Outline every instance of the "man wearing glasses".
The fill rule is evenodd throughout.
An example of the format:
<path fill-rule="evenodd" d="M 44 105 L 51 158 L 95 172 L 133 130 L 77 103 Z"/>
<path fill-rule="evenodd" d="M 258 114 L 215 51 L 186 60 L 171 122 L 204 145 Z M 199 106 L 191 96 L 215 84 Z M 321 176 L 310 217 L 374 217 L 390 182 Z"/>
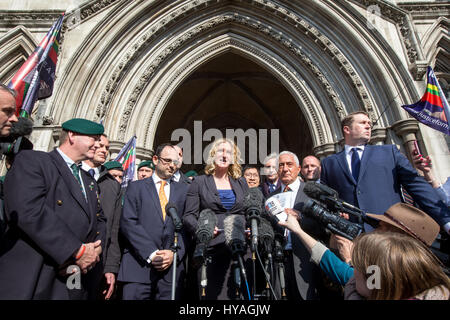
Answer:
<path fill-rule="evenodd" d="M 152 159 L 156 169 L 150 178 L 131 182 L 127 189 L 124 200 L 122 217 L 120 223 L 121 232 L 127 241 L 125 247 L 122 261 L 118 276 L 118 280 L 124 283 L 123 290 L 123 300 L 169 300 L 171 296 L 173 260 L 174 255 L 171 249 L 174 241 L 174 225 L 172 219 L 166 214 L 165 209 L 168 202 L 174 204 L 178 210 L 178 217 L 182 216 L 188 185 L 176 182 L 171 179 L 177 169 L 179 158 L 176 149 L 170 144 L 159 145 Z M 182 235 L 178 238 L 177 285 L 177 299 L 180 297 L 182 280 L 180 276 L 184 272 L 183 265 L 178 263 L 183 259 L 185 251 L 185 244 Z"/>

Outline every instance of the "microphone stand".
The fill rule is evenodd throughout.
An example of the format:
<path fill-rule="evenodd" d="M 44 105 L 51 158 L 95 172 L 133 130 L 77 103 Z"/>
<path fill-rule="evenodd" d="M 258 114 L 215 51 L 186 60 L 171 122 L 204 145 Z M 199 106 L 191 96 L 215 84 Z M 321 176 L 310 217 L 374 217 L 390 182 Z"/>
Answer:
<path fill-rule="evenodd" d="M 206 300 L 206 296 L 207 278 L 207 265 L 210 261 L 211 263 L 211 258 L 208 256 L 204 258 L 204 261 L 201 267 L 201 279 L 200 284 L 202 289 L 201 292 L 201 300 Z"/>
<path fill-rule="evenodd" d="M 174 237 L 174 241 L 173 245 L 170 249 L 174 252 L 173 261 L 173 266 L 172 281 L 171 296 L 171 300 L 175 300 L 176 288 L 176 280 L 177 260 L 177 252 L 180 247 L 178 244 L 178 239 L 179 231 L 181 230 L 181 226 L 179 226 L 175 225 Z"/>
<path fill-rule="evenodd" d="M 286 290 L 285 277 L 285 270 L 283 262 L 284 258 L 284 256 L 283 249 L 279 240 L 275 239 L 275 258 L 277 271 L 280 283 L 281 295 L 281 299 L 283 300 L 287 300 Z"/>
<path fill-rule="evenodd" d="M 240 269 L 237 260 L 234 260 L 233 263 L 232 270 L 234 277 L 234 283 L 236 288 L 235 295 L 235 299 L 238 300 L 243 300 L 241 294 L 241 282 Z"/>

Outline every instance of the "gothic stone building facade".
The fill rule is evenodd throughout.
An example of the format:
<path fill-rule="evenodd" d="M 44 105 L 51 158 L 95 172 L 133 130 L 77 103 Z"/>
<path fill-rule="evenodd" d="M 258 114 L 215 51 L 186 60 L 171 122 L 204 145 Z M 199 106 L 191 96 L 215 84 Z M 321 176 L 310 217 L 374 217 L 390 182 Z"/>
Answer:
<path fill-rule="evenodd" d="M 230 130 L 247 135 L 245 162 L 258 162 L 275 146 L 281 150 L 288 149 L 302 156 L 313 153 L 320 158 L 341 150 L 340 120 L 348 113 L 358 110 L 367 110 L 374 123 L 372 144 L 395 143 L 408 157 L 416 139 L 423 153 L 431 155 L 434 161 L 435 175 L 443 182 L 450 173 L 449 141 L 447 136 L 418 123 L 399 106 L 413 103 L 420 99 L 425 89 L 425 72 L 428 65 L 433 67 L 444 91 L 448 96 L 450 80 L 449 3 L 445 1 L 349 0 L 62 0 L 56 2 L 24 0 L 5 0 L 0 3 L 0 82 L 7 83 L 61 14 L 65 12 L 54 92 L 50 98 L 38 102 L 33 112 L 35 127 L 31 137 L 36 149 L 49 151 L 57 144 L 61 123 L 72 117 L 82 117 L 103 122 L 111 142 L 113 158 L 130 137 L 137 135 L 137 162 L 148 159 L 158 143 L 183 141 L 192 147 L 187 153 L 186 169 L 201 168 L 201 164 L 194 165 L 194 147 L 203 148 L 215 133 L 224 133 Z M 252 150 L 260 154 L 256 161 Z"/>

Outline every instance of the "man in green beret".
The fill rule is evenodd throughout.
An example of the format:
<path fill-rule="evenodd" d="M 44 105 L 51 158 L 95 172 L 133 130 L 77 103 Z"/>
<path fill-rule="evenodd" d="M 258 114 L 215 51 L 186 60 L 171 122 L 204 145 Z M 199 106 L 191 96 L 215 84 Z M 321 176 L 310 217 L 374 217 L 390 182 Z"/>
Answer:
<path fill-rule="evenodd" d="M 105 218 L 99 202 L 99 196 L 97 184 L 93 178 L 80 168 L 82 161 L 93 158 L 104 130 L 103 125 L 84 119 L 71 119 L 62 124 L 59 147 L 50 152 L 27 150 L 21 151 L 17 156 L 5 179 L 5 204 L 8 228 L 0 244 L 0 300 L 6 299 L 19 300 L 38 299 L 49 300 L 86 299 L 93 290 L 99 269 L 97 264 L 100 260 L 105 237 Z"/>
<path fill-rule="evenodd" d="M 145 160 L 147 161 L 142 161 L 138 166 L 137 174 L 138 176 L 138 180 L 141 180 L 152 176 L 155 166 L 151 160 Z"/>
<path fill-rule="evenodd" d="M 119 182 L 120 185 L 121 183 L 122 185 L 124 172 L 123 171 L 123 167 L 121 163 L 117 161 L 108 161 L 108 162 L 104 164 L 104 165 L 108 171 L 109 174 L 114 177 L 117 182 Z"/>

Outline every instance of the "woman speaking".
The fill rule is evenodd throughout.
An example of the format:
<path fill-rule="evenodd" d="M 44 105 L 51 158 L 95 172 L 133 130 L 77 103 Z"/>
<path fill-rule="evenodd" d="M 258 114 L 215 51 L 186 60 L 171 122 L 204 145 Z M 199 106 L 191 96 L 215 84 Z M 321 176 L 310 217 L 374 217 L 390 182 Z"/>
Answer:
<path fill-rule="evenodd" d="M 233 259 L 232 252 L 225 243 L 224 222 L 225 217 L 231 215 L 244 215 L 243 204 L 244 194 L 249 190 L 245 179 L 241 177 L 241 167 L 239 163 L 240 151 L 233 141 L 223 138 L 215 140 L 209 153 L 205 169 L 205 175 L 196 177 L 188 191 L 183 219 L 184 224 L 189 232 L 195 237 L 200 212 L 205 209 L 211 209 L 217 217 L 217 224 L 215 228 L 213 237 L 207 248 L 207 254 L 211 259 L 207 266 L 207 285 L 206 292 L 202 299 L 211 300 L 230 300 L 236 298 L 236 291 L 235 278 L 231 271 Z M 242 294 L 248 300 L 248 290 L 242 278 Z M 201 277 L 199 268 L 198 273 L 199 291 Z M 250 271 L 249 264 L 245 263 L 246 269 Z M 250 274 L 247 279 L 252 279 Z"/>

